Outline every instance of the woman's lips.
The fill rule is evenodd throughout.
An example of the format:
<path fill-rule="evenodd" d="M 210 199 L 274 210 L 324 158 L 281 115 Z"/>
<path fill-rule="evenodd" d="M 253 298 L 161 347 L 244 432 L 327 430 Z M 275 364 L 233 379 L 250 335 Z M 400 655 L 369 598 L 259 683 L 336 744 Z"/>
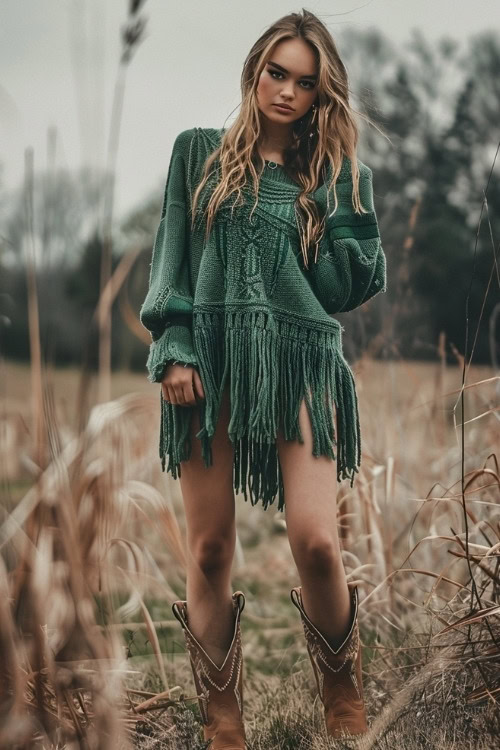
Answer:
<path fill-rule="evenodd" d="M 294 111 L 290 108 L 282 106 L 277 104 L 273 104 L 278 110 L 285 113 L 290 113 Z"/>

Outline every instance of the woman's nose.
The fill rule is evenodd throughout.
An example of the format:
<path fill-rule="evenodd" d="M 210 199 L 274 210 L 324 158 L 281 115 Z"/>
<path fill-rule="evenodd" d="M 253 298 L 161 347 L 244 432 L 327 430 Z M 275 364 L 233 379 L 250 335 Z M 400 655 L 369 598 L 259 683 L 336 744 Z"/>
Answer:
<path fill-rule="evenodd" d="M 293 97 L 293 83 L 291 83 L 284 87 L 281 92 L 282 96 L 284 96 L 288 98 Z"/>

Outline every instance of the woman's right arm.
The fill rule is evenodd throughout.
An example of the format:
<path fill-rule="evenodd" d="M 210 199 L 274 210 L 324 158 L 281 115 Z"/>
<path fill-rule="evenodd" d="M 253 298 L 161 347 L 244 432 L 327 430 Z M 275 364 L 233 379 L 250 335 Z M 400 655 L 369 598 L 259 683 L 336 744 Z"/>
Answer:
<path fill-rule="evenodd" d="M 193 294 L 189 277 L 188 214 L 189 203 L 186 165 L 194 129 L 181 132 L 176 138 L 173 146 L 164 193 L 160 222 L 156 234 L 153 248 L 148 291 L 140 311 L 140 321 L 149 331 L 152 339 L 147 363 L 148 379 L 152 382 L 162 382 L 168 361 L 177 361 L 194 367 L 198 364 L 193 345 L 192 326 Z"/>

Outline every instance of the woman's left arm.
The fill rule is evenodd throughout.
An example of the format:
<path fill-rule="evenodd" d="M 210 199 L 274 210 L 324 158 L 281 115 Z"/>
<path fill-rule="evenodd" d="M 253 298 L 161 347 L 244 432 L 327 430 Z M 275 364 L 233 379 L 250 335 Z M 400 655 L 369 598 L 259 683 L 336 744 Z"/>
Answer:
<path fill-rule="evenodd" d="M 327 218 L 324 235 L 320 244 L 317 263 L 312 262 L 307 273 L 317 297 L 328 314 L 349 311 L 361 305 L 380 292 L 386 292 L 386 259 L 382 246 L 373 198 L 373 174 L 370 168 L 359 162 L 360 176 L 359 183 L 360 199 L 367 213 L 359 215 L 354 212 L 351 199 L 352 181 L 337 184 L 338 208 L 334 216 Z"/>

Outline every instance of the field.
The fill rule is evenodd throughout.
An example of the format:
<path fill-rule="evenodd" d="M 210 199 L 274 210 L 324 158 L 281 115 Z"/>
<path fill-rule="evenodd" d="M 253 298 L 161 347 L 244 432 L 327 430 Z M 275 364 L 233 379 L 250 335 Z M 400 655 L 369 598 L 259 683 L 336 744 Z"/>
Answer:
<path fill-rule="evenodd" d="M 39 747 L 49 748 L 57 725 L 61 736 L 87 747 L 112 747 L 102 737 L 121 737 L 117 747 L 166 748 L 201 748 L 198 710 L 180 626 L 171 613 L 171 601 L 185 596 L 185 526 L 179 483 L 161 471 L 157 454 L 159 389 L 140 374 L 114 373 L 112 380 L 112 401 L 96 406 L 96 383 L 73 370 L 48 371 L 40 392 L 25 365 L 1 363 L 2 518 L 1 527 L 0 680 L 11 718 L 2 725 L 0 747 L 28 746 L 26 737 L 39 736 Z M 351 490 L 346 480 L 338 485 L 339 519 L 347 578 L 359 581 L 364 682 L 371 729 L 360 748 L 492 748 L 500 726 L 495 698 L 500 694 L 498 637 L 500 528 L 498 446 L 498 378 L 489 367 L 470 367 L 461 399 L 462 368 L 421 362 L 382 362 L 364 358 L 353 365 L 359 400 L 363 446 L 362 470 Z M 252 506 L 236 496 L 238 536 L 232 587 L 246 592 L 242 629 L 245 664 L 245 721 L 251 750 L 341 747 L 327 742 L 298 614 L 290 600 L 290 588 L 299 583 L 288 543 L 284 514 Z M 447 629 L 472 612 L 476 617 Z M 462 448 L 462 405 L 466 406 Z"/>

